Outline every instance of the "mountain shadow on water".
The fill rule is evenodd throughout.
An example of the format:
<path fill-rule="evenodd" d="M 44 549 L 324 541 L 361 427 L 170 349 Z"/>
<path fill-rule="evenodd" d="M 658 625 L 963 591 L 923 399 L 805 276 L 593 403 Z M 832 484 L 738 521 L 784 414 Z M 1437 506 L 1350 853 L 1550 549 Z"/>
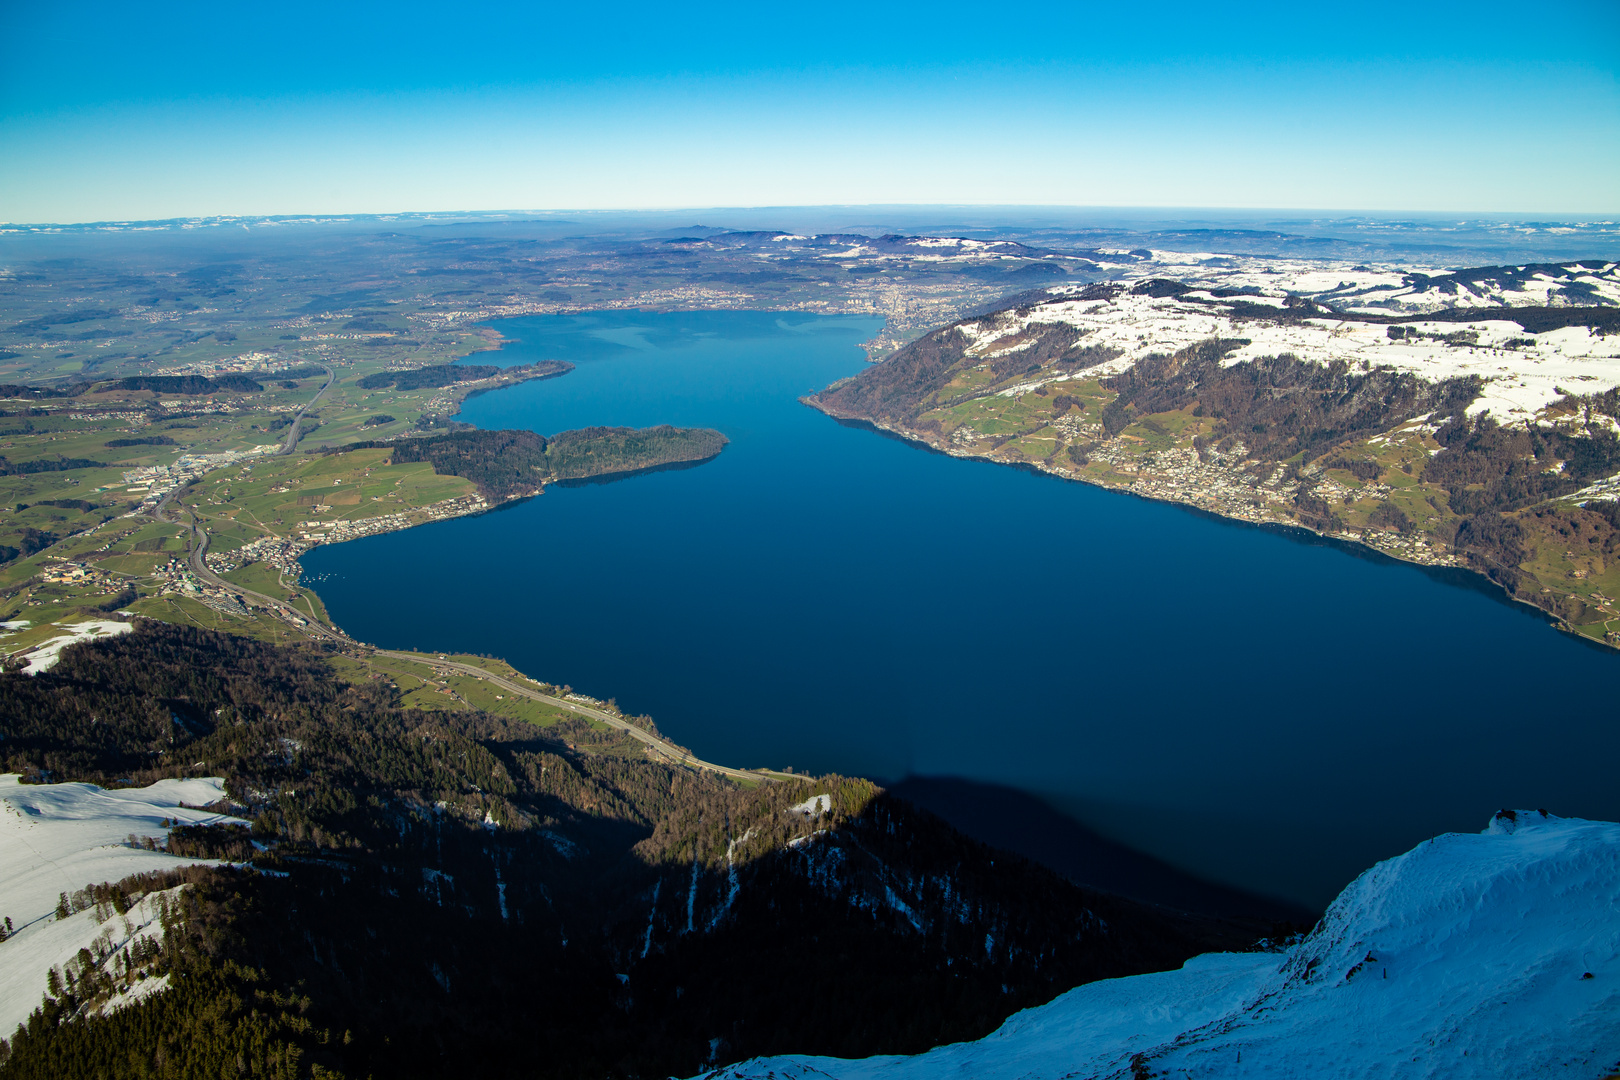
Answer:
<path fill-rule="evenodd" d="M 832 775 L 750 785 L 655 758 L 626 733 L 571 717 L 538 722 L 450 707 L 412 707 L 363 649 L 343 655 L 320 643 L 291 647 L 141 619 L 129 634 L 67 649 L 49 672 L 0 672 L 0 770 L 35 782 L 141 786 L 206 770 L 222 778 L 235 824 L 173 829 L 160 846 L 171 855 L 227 860 L 81 885 L 59 910 L 95 913 L 109 927 L 52 977 L 35 971 L 39 1008 L 0 1047 L 0 1080 L 106 1077 L 190 1076 L 634 1078 L 679 1075 L 764 1054 L 902 1054 L 987 1035 L 1019 1009 L 1045 1003 L 1079 983 L 1178 968 L 1193 955 L 1248 949 L 1280 928 L 1182 913 L 1079 887 L 1025 858 L 990 848 L 866 780 Z M 122 964 L 113 959 L 114 917 L 153 892 L 166 894 L 165 934 Z M 166 992 L 124 997 L 142 979 L 166 979 Z M 27 926 L 50 915 L 7 908 Z"/>
<path fill-rule="evenodd" d="M 1034 796 L 1013 788 L 956 777 L 911 776 L 883 785 L 889 793 L 935 815 L 960 832 L 990 846 L 1018 854 L 1061 875 L 1076 885 L 1186 912 L 1227 919 L 1312 925 L 1321 913 L 1290 902 L 1207 881 L 1156 858 L 1105 837 Z"/>

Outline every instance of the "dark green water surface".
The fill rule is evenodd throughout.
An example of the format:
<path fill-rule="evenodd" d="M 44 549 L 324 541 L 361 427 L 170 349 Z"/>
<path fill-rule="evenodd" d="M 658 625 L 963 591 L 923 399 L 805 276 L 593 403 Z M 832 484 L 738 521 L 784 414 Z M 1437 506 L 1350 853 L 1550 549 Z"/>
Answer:
<path fill-rule="evenodd" d="M 940 455 L 823 417 L 795 399 L 864 366 L 857 343 L 876 332 L 877 319 L 749 312 L 615 313 L 514 319 L 495 324 L 517 342 L 476 362 L 572 361 L 574 373 L 473 398 L 461 417 L 484 428 L 526 427 L 546 434 L 595 424 L 712 426 L 733 440 L 721 457 L 697 467 L 565 489 L 492 513 L 314 550 L 304 558 L 339 626 L 377 645 L 500 654 L 528 673 L 652 714 L 665 732 L 712 761 L 896 777 L 912 774 L 968 776 L 1032 791 L 1103 832 L 1210 877 L 1320 906 L 1370 863 L 1445 830 L 1479 830 L 1499 807 L 1539 807 L 1570 816 L 1619 818 L 1620 657 L 1571 640 L 1491 596 L 1406 567 L 1050 477 Z"/>

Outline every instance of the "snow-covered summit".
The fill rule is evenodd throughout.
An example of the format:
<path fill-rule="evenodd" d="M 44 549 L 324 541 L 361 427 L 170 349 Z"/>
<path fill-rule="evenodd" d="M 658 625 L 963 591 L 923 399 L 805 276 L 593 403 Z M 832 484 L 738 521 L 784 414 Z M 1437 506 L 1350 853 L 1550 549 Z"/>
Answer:
<path fill-rule="evenodd" d="M 841 1080 L 921 1080 L 939 1077 L 1005 1078 L 1198 1077 L 1607 1077 L 1620 1070 L 1620 825 L 1504 810 L 1481 834 L 1446 834 L 1372 868 L 1344 890 L 1311 934 L 1283 953 L 1215 954 L 1195 958 L 1178 971 L 1091 983 L 1014 1017 L 989 1037 L 912 1056 L 847 1060 L 791 1057 L 752 1060 L 710 1075 L 737 1080 L 831 1077 Z"/>

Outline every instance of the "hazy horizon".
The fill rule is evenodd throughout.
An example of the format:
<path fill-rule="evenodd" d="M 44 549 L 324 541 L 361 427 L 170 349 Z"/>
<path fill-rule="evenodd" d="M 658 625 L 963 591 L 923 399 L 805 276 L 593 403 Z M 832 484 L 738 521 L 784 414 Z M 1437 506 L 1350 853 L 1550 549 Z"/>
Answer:
<path fill-rule="evenodd" d="M 271 13 L 182 2 L 156 11 L 97 1 L 0 9 L 0 220 L 78 222 L 220 215 L 386 213 L 413 206 L 614 208 L 922 204 L 1363 208 L 1361 212 L 1609 216 L 1620 211 L 1620 7 L 1598 0 L 1573 0 L 1539 9 L 1534 34 L 1503 32 L 1524 22 L 1522 9 L 1501 1 L 1417 6 L 1378 2 L 1344 14 L 1263 1 L 1239 14 L 1179 1 L 1140 14 L 1094 3 L 1016 17 L 964 5 L 828 4 L 803 12 L 718 4 L 677 9 L 634 3 L 609 9 L 482 3 L 449 20 L 430 4 L 283 5 Z"/>
<path fill-rule="evenodd" d="M 1402 208 L 1380 210 L 1346 207 L 1232 206 L 1179 206 L 1140 204 L 950 203 L 907 202 L 827 203 L 800 204 L 526 207 L 448 207 L 369 210 L 340 209 L 300 212 L 246 210 L 228 213 L 178 213 L 160 217 L 123 217 L 47 220 L 0 219 L 0 225 L 26 228 L 160 225 L 174 223 L 281 221 L 334 223 L 351 220 L 445 220 L 509 219 L 574 224 L 560 219 L 572 216 L 601 220 L 655 218 L 661 216 L 781 215 L 842 212 L 872 216 L 932 213 L 939 216 L 995 214 L 1004 219 L 985 228 L 1109 226 L 1286 224 L 1315 225 L 1330 223 L 1501 224 L 1565 223 L 1587 225 L 1620 224 L 1620 213 L 1589 212 L 1539 213 L 1535 211 Z M 721 227 L 694 219 L 693 228 Z"/>

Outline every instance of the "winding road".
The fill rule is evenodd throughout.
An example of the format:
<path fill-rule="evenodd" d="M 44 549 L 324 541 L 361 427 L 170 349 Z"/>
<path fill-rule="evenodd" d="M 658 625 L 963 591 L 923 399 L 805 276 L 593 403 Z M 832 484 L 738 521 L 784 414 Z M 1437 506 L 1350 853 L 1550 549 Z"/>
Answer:
<path fill-rule="evenodd" d="M 473 665 L 372 648 L 321 622 L 311 610 L 309 619 L 284 602 L 220 578 L 207 566 L 206 557 L 210 536 L 195 514 L 187 508 L 188 521 L 178 521 L 169 515 L 173 493 L 150 512 L 157 521 L 185 526 L 190 534 L 188 562 L 193 574 L 202 582 L 243 597 L 284 616 L 294 616 L 309 633 L 339 645 L 384 657 L 458 672 L 482 679 L 511 693 L 592 719 L 624 732 L 659 757 L 676 764 L 708 770 L 735 780 L 758 782 L 777 782 L 791 778 L 761 770 L 736 769 L 696 758 L 675 745 L 611 713 L 540 692 Z M 296 448 L 302 417 L 335 382 L 335 374 L 327 368 L 327 381 L 313 398 L 296 414 L 286 442 L 275 454 L 288 455 Z"/>

